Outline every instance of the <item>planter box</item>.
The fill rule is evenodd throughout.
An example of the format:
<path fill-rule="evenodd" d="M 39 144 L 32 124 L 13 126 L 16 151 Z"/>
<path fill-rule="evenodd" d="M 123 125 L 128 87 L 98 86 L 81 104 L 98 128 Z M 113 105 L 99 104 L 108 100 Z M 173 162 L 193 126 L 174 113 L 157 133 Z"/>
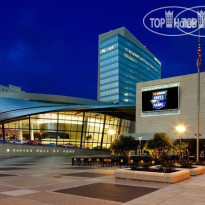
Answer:
<path fill-rule="evenodd" d="M 154 182 L 171 183 L 176 183 L 183 180 L 190 178 L 190 170 L 181 170 L 171 173 L 160 173 L 156 172 L 138 171 L 133 171 L 130 169 L 119 169 L 115 171 L 115 178 L 118 179 L 137 180 L 150 181 Z"/>
<path fill-rule="evenodd" d="M 198 166 L 195 168 L 190 169 L 190 174 L 191 176 L 195 176 L 205 173 L 205 167 L 203 166 Z"/>
<path fill-rule="evenodd" d="M 197 176 L 205 173 L 205 166 L 198 166 L 194 165 L 195 168 L 178 168 L 181 170 L 190 170 L 190 175 L 193 176 Z"/>

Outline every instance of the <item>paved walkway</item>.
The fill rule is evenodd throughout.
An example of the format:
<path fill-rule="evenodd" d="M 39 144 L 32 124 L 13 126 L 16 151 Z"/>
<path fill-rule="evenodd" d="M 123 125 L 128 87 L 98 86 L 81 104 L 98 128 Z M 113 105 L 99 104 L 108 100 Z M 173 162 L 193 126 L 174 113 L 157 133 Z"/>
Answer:
<path fill-rule="evenodd" d="M 150 194 L 145 195 L 141 197 L 125 203 L 127 205 L 143 205 L 147 204 L 158 205 L 158 204 L 163 205 L 205 205 L 205 199 L 204 195 L 205 191 L 205 174 L 195 177 L 191 177 L 190 179 L 174 184 L 159 190 Z"/>
<path fill-rule="evenodd" d="M 193 177 L 188 180 L 172 185 L 160 183 L 138 181 L 138 182 L 125 181 L 121 180 L 115 181 L 114 176 L 114 172 L 116 168 L 103 168 L 97 167 L 93 168 L 85 167 L 81 168 L 77 167 L 72 167 L 70 159 L 63 157 L 42 157 L 38 158 L 32 157 L 17 157 L 13 158 L 0 158 L 0 205 L 77 205 L 85 204 L 94 205 L 116 205 L 120 204 L 133 205 L 147 204 L 151 205 L 160 204 L 167 204 L 174 205 L 181 204 L 185 205 L 192 204 L 205 204 L 205 199 L 204 195 L 205 191 L 205 175 Z"/>

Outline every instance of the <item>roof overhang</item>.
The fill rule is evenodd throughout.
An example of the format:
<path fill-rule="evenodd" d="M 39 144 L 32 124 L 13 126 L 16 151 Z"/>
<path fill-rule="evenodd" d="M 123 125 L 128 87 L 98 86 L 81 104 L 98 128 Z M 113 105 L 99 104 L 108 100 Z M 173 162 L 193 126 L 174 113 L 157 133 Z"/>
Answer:
<path fill-rule="evenodd" d="M 45 103 L 44 103 L 33 101 L 19 99 L 9 98 L 0 97 L 0 122 L 3 123 L 3 122 L 12 120 L 16 118 L 24 117 L 29 115 L 33 115 L 42 113 L 58 111 L 84 111 L 101 113 L 110 115 L 116 117 L 127 119 L 134 121 L 135 119 L 135 105 L 81 105 L 72 105 Z"/>

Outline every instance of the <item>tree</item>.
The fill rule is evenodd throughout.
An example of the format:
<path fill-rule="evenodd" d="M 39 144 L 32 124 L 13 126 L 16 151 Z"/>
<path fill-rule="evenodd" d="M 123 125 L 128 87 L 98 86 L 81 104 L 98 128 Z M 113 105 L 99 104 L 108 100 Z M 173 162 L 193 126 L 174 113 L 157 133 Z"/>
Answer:
<path fill-rule="evenodd" d="M 115 139 L 111 145 L 110 149 L 115 151 L 116 152 L 120 153 L 122 156 L 126 156 L 126 157 L 128 156 L 130 151 L 132 150 L 136 150 L 138 146 L 138 143 L 136 139 L 135 141 L 135 138 L 131 136 L 125 136 L 121 135 L 119 138 Z"/>
<path fill-rule="evenodd" d="M 191 156 L 195 156 L 196 154 L 196 139 L 192 139 L 194 138 L 190 139 L 181 139 L 181 151 L 184 152 L 188 151 L 188 155 Z M 175 147 L 175 148 L 179 153 L 180 147 L 180 139 L 176 139 L 174 143 Z M 200 140 L 199 141 L 199 152 L 203 151 L 204 149 L 204 141 Z"/>
<path fill-rule="evenodd" d="M 168 152 L 172 147 L 173 149 L 173 143 L 171 138 L 165 133 L 156 133 L 153 138 L 147 141 L 145 145 L 145 148 L 149 150 L 153 156 L 154 157 L 161 159 L 159 160 L 164 160 Z"/>
<path fill-rule="evenodd" d="M 182 160 L 185 156 L 186 157 L 188 161 L 189 157 L 188 148 L 189 144 L 189 140 L 185 139 L 181 139 L 181 146 L 180 143 L 180 139 L 176 139 L 174 142 L 174 149 L 176 150 L 180 160 L 182 156 Z M 180 149 L 181 151 L 181 157 L 180 154 Z"/>
<path fill-rule="evenodd" d="M 181 151 L 183 152 L 187 150 L 189 145 L 189 140 L 185 139 L 181 139 Z M 174 142 L 174 145 L 176 150 L 180 150 L 180 139 L 176 139 Z"/>
<path fill-rule="evenodd" d="M 189 155 L 191 156 L 195 156 L 196 154 L 196 139 L 189 139 L 189 143 L 188 147 Z M 203 144 L 202 140 L 199 140 L 199 153 L 204 150 L 204 142 Z"/>

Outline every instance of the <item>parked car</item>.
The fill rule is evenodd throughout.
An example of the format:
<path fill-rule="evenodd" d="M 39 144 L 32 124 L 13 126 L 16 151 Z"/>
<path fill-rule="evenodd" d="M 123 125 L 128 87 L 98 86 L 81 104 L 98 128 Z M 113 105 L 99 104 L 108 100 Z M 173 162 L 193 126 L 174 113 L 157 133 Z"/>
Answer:
<path fill-rule="evenodd" d="M 23 140 L 23 144 L 26 144 L 24 145 L 29 144 L 28 142 L 30 141 L 27 140 Z"/>
<path fill-rule="evenodd" d="M 68 143 L 64 145 L 64 147 L 71 148 L 77 148 L 77 146 L 76 146 L 71 143 Z"/>
<path fill-rule="evenodd" d="M 57 145 L 55 143 L 51 143 L 49 144 L 45 144 L 45 146 L 51 147 L 55 147 Z"/>
<path fill-rule="evenodd" d="M 14 144 L 23 144 L 22 141 L 14 139 L 12 140 L 10 140 L 9 143 Z"/>
<path fill-rule="evenodd" d="M 27 144 L 32 145 L 39 145 L 39 142 L 38 142 L 34 140 L 29 140 L 31 141 L 27 141 Z"/>

